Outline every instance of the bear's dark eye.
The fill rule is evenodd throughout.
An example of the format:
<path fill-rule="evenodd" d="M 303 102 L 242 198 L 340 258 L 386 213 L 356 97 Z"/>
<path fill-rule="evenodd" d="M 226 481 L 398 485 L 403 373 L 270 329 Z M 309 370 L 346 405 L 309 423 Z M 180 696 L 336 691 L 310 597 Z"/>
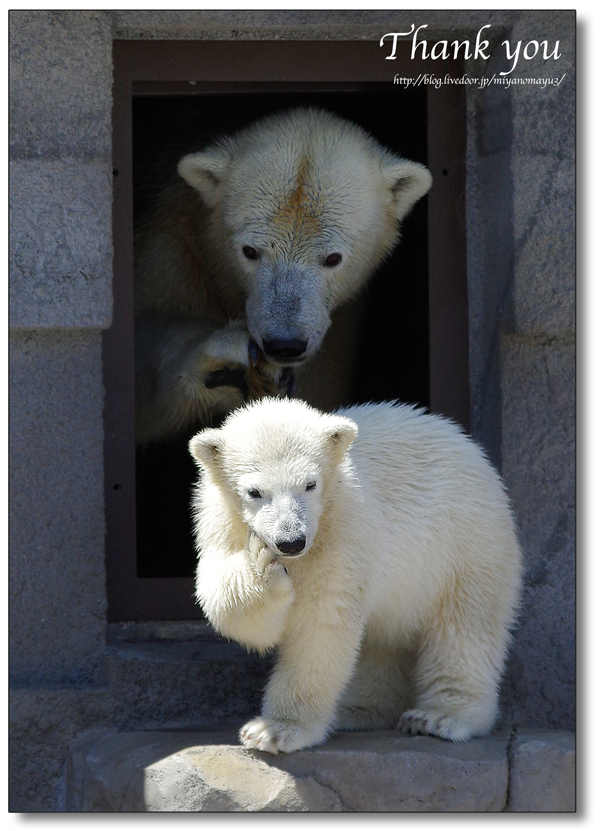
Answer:
<path fill-rule="evenodd" d="M 253 499 L 260 499 L 261 497 L 261 492 L 257 489 L 249 489 L 248 492 L 248 496 L 252 498 Z"/>
<path fill-rule="evenodd" d="M 306 491 L 311 491 L 316 489 L 316 482 L 314 481 L 310 481 L 306 486 Z"/>
<path fill-rule="evenodd" d="M 249 246 L 243 246 L 242 251 L 245 257 L 250 260 L 255 260 L 259 258 L 259 254 L 257 250 Z"/>
<path fill-rule="evenodd" d="M 342 259 L 342 255 L 339 253 L 333 253 L 328 255 L 324 261 L 324 265 L 327 267 L 335 267 L 340 263 Z"/>

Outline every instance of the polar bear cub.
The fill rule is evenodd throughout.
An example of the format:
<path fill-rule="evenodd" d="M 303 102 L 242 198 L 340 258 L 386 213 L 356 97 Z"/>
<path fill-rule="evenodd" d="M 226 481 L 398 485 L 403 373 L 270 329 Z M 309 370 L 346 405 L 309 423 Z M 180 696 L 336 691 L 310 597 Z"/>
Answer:
<path fill-rule="evenodd" d="M 190 441 L 190 449 L 202 471 L 194 497 L 194 522 L 199 557 L 195 593 L 209 621 L 220 633 L 260 652 L 278 647 L 276 664 L 265 691 L 261 716 L 244 725 L 239 736 L 244 745 L 273 753 L 289 752 L 321 743 L 333 729 L 391 728 L 461 741 L 490 732 L 497 715 L 497 693 L 520 591 L 521 557 L 509 504 L 500 479 L 478 446 L 449 421 L 408 406 L 389 403 L 360 405 L 325 415 L 301 401 L 267 398 L 231 413 L 221 428 L 201 431 Z"/>

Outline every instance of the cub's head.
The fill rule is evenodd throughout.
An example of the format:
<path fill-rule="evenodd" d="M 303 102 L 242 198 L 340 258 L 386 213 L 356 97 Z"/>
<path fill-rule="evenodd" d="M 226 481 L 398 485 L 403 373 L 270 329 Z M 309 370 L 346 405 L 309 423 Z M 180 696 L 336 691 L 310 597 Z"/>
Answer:
<path fill-rule="evenodd" d="M 182 157 L 177 168 L 182 178 L 199 193 L 209 210 L 213 257 L 219 268 L 245 294 L 247 323 L 250 333 L 272 363 L 288 366 L 303 362 L 317 351 L 330 324 L 332 312 L 355 294 L 398 241 L 401 221 L 430 187 L 433 179 L 426 167 L 389 153 L 361 128 L 327 112 L 311 109 L 299 109 L 263 119 L 235 136 L 205 150 Z"/>
<path fill-rule="evenodd" d="M 279 557 L 298 557 L 307 553 L 315 540 L 321 515 L 332 495 L 336 472 L 358 431 L 356 424 L 348 418 L 320 413 L 301 401 L 285 399 L 263 399 L 233 413 L 220 428 L 203 430 L 190 440 L 190 451 L 204 472 L 201 487 L 219 489 L 231 507 L 251 530 Z"/>

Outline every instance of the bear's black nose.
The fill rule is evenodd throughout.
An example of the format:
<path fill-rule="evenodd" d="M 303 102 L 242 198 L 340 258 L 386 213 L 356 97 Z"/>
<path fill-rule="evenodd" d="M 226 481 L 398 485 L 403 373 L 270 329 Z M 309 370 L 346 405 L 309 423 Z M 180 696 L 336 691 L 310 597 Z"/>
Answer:
<path fill-rule="evenodd" d="M 293 339 L 273 339 L 263 341 L 263 351 L 269 356 L 281 359 L 298 359 L 306 352 L 307 344 L 307 340 Z"/>
<path fill-rule="evenodd" d="M 306 544 L 306 537 L 300 537 L 292 541 L 282 541 L 277 543 L 277 547 L 280 552 L 284 554 L 298 554 L 303 550 Z"/>

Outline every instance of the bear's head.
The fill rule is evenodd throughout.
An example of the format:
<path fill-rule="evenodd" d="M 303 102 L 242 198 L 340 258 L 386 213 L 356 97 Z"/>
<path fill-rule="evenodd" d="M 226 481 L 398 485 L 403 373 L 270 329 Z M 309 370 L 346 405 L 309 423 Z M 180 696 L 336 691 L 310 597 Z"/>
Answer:
<path fill-rule="evenodd" d="M 334 497 L 339 465 L 350 463 L 345 453 L 358 433 L 357 425 L 349 418 L 321 413 L 299 400 L 264 398 L 232 413 L 220 428 L 203 430 L 190 440 L 190 452 L 202 470 L 200 488 L 217 488 L 230 509 L 279 557 L 296 557 L 306 554 L 314 543 L 323 510 Z"/>
<path fill-rule="evenodd" d="M 288 366 L 303 362 L 317 351 L 328 328 L 333 311 L 355 295 L 399 239 L 401 221 L 430 187 L 433 179 L 425 166 L 391 154 L 359 127 L 327 112 L 313 109 L 299 109 L 268 117 L 204 151 L 187 155 L 179 161 L 178 170 L 183 179 L 197 191 L 208 209 L 213 271 L 227 276 L 245 296 L 248 329 L 271 363 Z"/>

